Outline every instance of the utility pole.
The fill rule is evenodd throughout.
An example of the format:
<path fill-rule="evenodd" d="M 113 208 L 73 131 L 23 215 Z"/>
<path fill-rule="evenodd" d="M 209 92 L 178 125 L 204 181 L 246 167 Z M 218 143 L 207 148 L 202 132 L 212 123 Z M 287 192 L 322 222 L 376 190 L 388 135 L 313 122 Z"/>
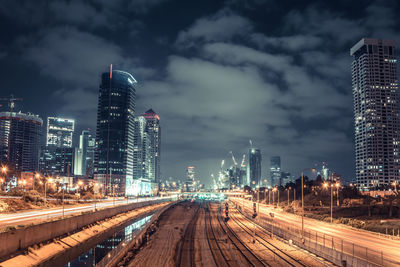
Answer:
<path fill-rule="evenodd" d="M 330 209 L 331 217 L 331 224 L 333 221 L 333 185 L 332 183 L 330 184 L 331 190 L 331 211 Z"/>
<path fill-rule="evenodd" d="M 336 183 L 337 193 L 337 204 L 338 208 L 340 204 L 339 201 L 339 190 L 340 184 L 338 183 Z"/>

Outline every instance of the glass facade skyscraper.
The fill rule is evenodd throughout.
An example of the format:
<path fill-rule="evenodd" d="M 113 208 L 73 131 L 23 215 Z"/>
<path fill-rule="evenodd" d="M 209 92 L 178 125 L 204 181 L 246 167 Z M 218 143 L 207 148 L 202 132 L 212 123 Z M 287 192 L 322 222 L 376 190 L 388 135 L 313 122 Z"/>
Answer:
<path fill-rule="evenodd" d="M 146 121 L 145 128 L 145 132 L 147 133 L 149 150 L 146 156 L 148 171 L 148 175 L 151 182 L 158 183 L 160 180 L 160 155 L 161 135 L 160 118 L 151 108 L 142 115 Z"/>
<path fill-rule="evenodd" d="M 11 164 L 17 171 L 38 171 L 40 141 L 43 122 L 41 118 L 36 115 L 12 112 L 0 112 L 0 162 Z"/>
<path fill-rule="evenodd" d="M 260 149 L 252 148 L 250 149 L 249 150 L 249 156 L 248 171 L 247 176 L 248 174 L 248 182 L 252 188 L 256 188 L 255 187 L 260 185 L 261 177 L 261 159 L 262 161 L 261 153 Z"/>
<path fill-rule="evenodd" d="M 271 178 L 270 185 L 273 186 L 278 185 L 282 185 L 281 172 L 281 160 L 280 156 L 274 156 L 270 158 L 270 180 Z"/>
<path fill-rule="evenodd" d="M 354 105 L 355 140 L 356 170 L 356 181 L 359 188 L 364 190 L 374 186 L 387 185 L 394 181 L 400 181 L 399 128 L 399 117 L 397 69 L 396 51 L 395 42 L 390 40 L 383 40 L 364 38 L 351 48 L 350 55 L 353 56 L 352 69 L 352 85 Z"/>
<path fill-rule="evenodd" d="M 133 195 L 133 157 L 134 135 L 134 119 L 136 95 L 136 91 L 134 85 L 136 81 L 132 75 L 124 71 L 116 70 L 101 74 L 101 82 L 99 92 L 97 120 L 96 139 L 97 147 L 95 155 L 95 179 L 104 184 L 105 192 L 109 194 L 115 192 L 119 195 Z"/>
<path fill-rule="evenodd" d="M 75 174 L 81 175 L 85 175 L 88 177 L 92 177 L 93 171 L 93 164 L 95 148 L 95 139 L 88 130 L 83 130 L 80 136 L 79 143 L 79 149 L 75 151 Z M 77 160 L 81 162 L 78 167 L 76 162 Z"/>

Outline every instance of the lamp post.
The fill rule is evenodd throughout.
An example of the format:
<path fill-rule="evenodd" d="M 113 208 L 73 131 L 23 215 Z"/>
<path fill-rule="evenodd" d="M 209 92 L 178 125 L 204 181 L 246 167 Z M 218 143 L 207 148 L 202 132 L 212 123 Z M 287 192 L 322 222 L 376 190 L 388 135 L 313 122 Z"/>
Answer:
<path fill-rule="evenodd" d="M 290 205 L 290 187 L 288 188 L 287 189 L 288 193 L 287 191 L 288 195 L 288 208 Z"/>
<path fill-rule="evenodd" d="M 95 198 L 94 203 L 94 211 L 96 211 L 96 209 L 97 197 L 95 193 L 94 195 Z M 96 182 L 95 184 L 95 188 L 96 186 L 97 188 L 101 185 L 100 184 Z M 99 190 L 98 188 L 97 190 Z"/>
<path fill-rule="evenodd" d="M 64 197 L 65 191 L 64 193 L 65 189 L 65 185 L 63 181 L 62 186 L 63 191 L 61 192 L 63 192 L 62 195 L 62 205 L 63 213 L 62 218 L 64 218 L 64 209 L 65 211 L 64 203 L 64 199 L 65 195 Z"/>
<path fill-rule="evenodd" d="M 279 205 L 280 197 L 279 196 L 280 192 L 279 188 L 277 188 L 278 195 L 277 206 L 279 209 Z"/>
<path fill-rule="evenodd" d="M 114 185 L 112 189 L 113 189 L 113 204 L 115 207 L 115 187 L 116 189 L 118 185 L 116 185 L 118 184 Z"/>
<path fill-rule="evenodd" d="M 1 180 L 1 184 L 2 182 L 1 186 L 3 187 L 3 183 L 6 183 L 7 177 L 7 172 L 8 170 L 6 166 L 2 166 L 1 169 L 1 171 L 4 175 L 4 180 Z M 7 189 L 3 190 L 6 191 L 6 190 Z"/>
<path fill-rule="evenodd" d="M 393 181 L 392 184 L 394 186 L 396 193 L 397 191 L 397 184 L 398 182 L 397 181 Z"/>
<path fill-rule="evenodd" d="M 302 198 L 301 196 L 302 202 L 302 221 L 301 219 L 302 223 L 302 242 L 303 244 L 305 240 L 304 239 L 304 172 L 307 170 L 316 171 L 316 169 L 314 168 L 306 168 L 302 170 L 301 181 L 301 190 Z"/>
<path fill-rule="evenodd" d="M 331 224 L 333 221 L 333 184 L 330 184 L 326 182 L 323 184 L 324 188 L 326 188 L 330 187 L 330 200 L 331 198 L 330 205 L 330 210 Z"/>
<path fill-rule="evenodd" d="M 78 204 L 81 198 L 81 193 L 79 192 L 81 192 L 80 188 L 83 184 L 83 181 L 78 181 L 77 185 L 79 186 L 77 188 L 79 196 L 78 197 Z"/>
<path fill-rule="evenodd" d="M 275 193 L 277 190 L 275 186 L 272 191 L 273 193 L 273 205 L 275 205 Z"/>
<path fill-rule="evenodd" d="M 271 202 L 271 193 L 270 195 L 271 191 L 269 189 L 268 191 L 268 203 L 270 206 Z"/>
<path fill-rule="evenodd" d="M 337 205 L 339 208 L 340 204 L 339 195 L 339 191 L 340 183 L 336 183 L 335 185 L 337 190 Z"/>

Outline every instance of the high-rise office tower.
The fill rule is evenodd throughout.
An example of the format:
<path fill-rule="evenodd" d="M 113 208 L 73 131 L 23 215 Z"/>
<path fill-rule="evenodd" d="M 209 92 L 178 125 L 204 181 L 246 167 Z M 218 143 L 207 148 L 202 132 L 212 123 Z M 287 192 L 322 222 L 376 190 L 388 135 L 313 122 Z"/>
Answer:
<path fill-rule="evenodd" d="M 149 138 L 147 132 L 145 131 L 146 127 L 146 119 L 142 116 L 138 116 L 140 117 L 135 118 L 134 126 L 134 139 L 133 162 L 133 176 L 135 180 L 139 180 L 143 181 L 144 180 L 149 181 L 148 179 L 149 175 L 148 174 L 149 168 L 147 168 L 147 164 L 146 155 L 150 155 L 150 151 Z"/>
<path fill-rule="evenodd" d="M 47 117 L 47 129 L 46 142 L 46 146 L 65 147 L 72 147 L 73 134 L 74 130 L 75 121 L 71 119 L 60 118 L 54 117 Z"/>
<path fill-rule="evenodd" d="M 188 166 L 186 172 L 187 180 L 185 184 L 186 186 L 186 190 L 189 191 L 194 191 L 195 183 L 195 167 L 193 166 Z"/>
<path fill-rule="evenodd" d="M 38 171 L 40 141 L 43 122 L 41 118 L 36 115 L 12 112 L 0 112 L 0 162 L 11 164 L 17 171 Z"/>
<path fill-rule="evenodd" d="M 133 195 L 133 156 L 134 134 L 134 118 L 136 95 L 136 91 L 134 85 L 136 81 L 132 75 L 124 71 L 115 70 L 101 74 L 101 82 L 99 92 L 97 120 L 96 140 L 97 146 L 95 158 L 95 179 L 104 184 L 107 194 L 111 194 L 115 192 L 119 195 Z"/>
<path fill-rule="evenodd" d="M 270 158 L 270 180 L 271 178 L 270 184 L 272 187 L 276 185 L 282 186 L 281 173 L 281 160 L 280 156 L 274 156 Z"/>
<path fill-rule="evenodd" d="M 93 165 L 95 146 L 95 139 L 88 130 L 83 130 L 80 136 L 79 143 L 79 148 L 75 149 L 74 170 L 74 175 L 84 175 L 88 177 L 93 177 Z"/>
<path fill-rule="evenodd" d="M 149 154 L 146 155 L 147 164 L 148 169 L 148 173 L 150 181 L 157 183 L 159 183 L 160 179 L 160 160 L 161 136 L 160 117 L 151 109 L 150 109 L 141 115 L 146 119 L 145 131 L 148 137 Z"/>
<path fill-rule="evenodd" d="M 74 174 L 75 166 L 75 156 L 77 152 L 78 148 L 68 147 L 45 146 L 41 148 L 40 154 L 39 169 L 42 174 L 56 176 L 54 175 L 63 176 L 70 176 Z M 77 161 L 76 164 L 80 164 Z"/>
<path fill-rule="evenodd" d="M 248 175 L 249 182 L 251 187 L 254 188 L 260 185 L 261 177 L 261 161 L 262 159 L 260 149 L 252 148 L 250 148 L 249 151 Z"/>
<path fill-rule="evenodd" d="M 399 161 L 400 157 L 399 152 L 399 126 L 398 93 L 396 53 L 395 42 L 390 40 L 383 40 L 364 38 L 351 48 L 350 55 L 353 56 L 352 69 L 352 85 L 354 105 L 355 135 L 356 175 L 357 186 L 361 189 L 367 189 L 370 187 L 378 185 L 386 185 L 394 181 L 400 181 L 399 168 Z"/>

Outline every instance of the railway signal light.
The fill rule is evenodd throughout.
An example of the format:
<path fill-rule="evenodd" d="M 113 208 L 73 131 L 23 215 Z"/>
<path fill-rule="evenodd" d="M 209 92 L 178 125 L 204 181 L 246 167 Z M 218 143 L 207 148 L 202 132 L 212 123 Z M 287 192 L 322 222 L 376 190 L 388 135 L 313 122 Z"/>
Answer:
<path fill-rule="evenodd" d="M 253 213 L 252 217 L 253 219 L 257 217 L 257 207 L 255 201 L 253 204 Z"/>

